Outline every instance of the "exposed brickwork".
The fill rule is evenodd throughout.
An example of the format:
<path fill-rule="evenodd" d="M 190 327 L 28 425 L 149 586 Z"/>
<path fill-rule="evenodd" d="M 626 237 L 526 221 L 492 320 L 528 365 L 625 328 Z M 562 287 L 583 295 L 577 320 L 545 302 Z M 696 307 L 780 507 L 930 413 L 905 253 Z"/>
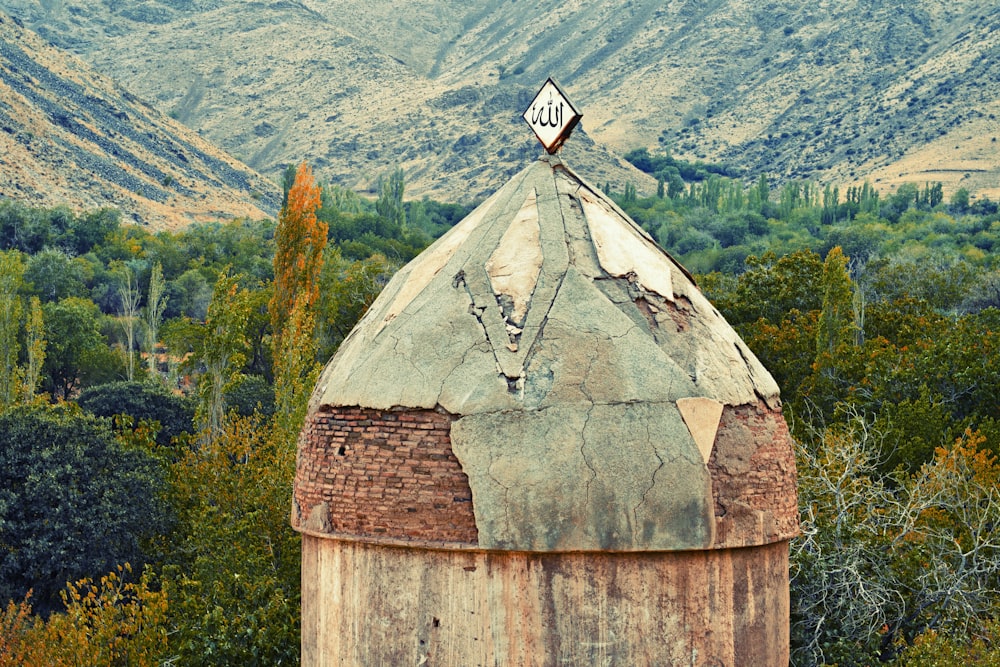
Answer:
<path fill-rule="evenodd" d="M 794 452 L 790 435 L 780 411 L 772 411 L 761 401 L 758 405 L 730 406 L 725 407 L 709 463 L 717 523 L 716 546 L 720 548 L 761 544 L 789 538 L 798 533 L 798 514 Z"/>
<path fill-rule="evenodd" d="M 386 411 L 349 407 L 323 408 L 309 417 L 300 437 L 294 495 L 297 507 L 292 518 L 294 527 L 325 533 L 419 541 L 477 544 L 477 535 L 468 480 L 452 450 L 450 439 L 451 416 L 428 410 Z"/>

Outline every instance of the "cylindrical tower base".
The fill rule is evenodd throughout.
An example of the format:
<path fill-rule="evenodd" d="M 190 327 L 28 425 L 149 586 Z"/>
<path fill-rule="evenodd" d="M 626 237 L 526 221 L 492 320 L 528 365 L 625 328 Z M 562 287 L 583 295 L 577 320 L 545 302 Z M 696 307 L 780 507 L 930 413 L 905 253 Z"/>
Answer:
<path fill-rule="evenodd" d="M 303 667 L 429 665 L 608 665 L 787 666 L 789 638 L 788 542 L 782 541 L 758 547 L 681 552 L 587 553 L 533 553 L 413 548 L 302 535 L 302 661 Z"/>

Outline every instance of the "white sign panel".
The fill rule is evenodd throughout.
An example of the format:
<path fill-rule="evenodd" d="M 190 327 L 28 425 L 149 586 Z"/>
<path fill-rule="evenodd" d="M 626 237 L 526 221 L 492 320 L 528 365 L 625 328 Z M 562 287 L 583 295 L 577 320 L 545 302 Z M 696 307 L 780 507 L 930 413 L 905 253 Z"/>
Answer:
<path fill-rule="evenodd" d="M 554 81 L 550 77 L 539 91 L 522 116 L 535 133 L 541 143 L 549 153 L 555 153 L 563 144 L 582 117 Z"/>

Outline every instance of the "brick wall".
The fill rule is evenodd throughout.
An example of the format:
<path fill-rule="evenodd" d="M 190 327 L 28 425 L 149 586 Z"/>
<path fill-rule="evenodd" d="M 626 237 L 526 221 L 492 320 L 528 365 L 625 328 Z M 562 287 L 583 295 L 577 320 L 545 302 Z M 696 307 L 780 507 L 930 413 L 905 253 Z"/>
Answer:
<path fill-rule="evenodd" d="M 326 406 L 309 417 L 300 438 L 294 495 L 298 511 L 293 513 L 293 525 L 318 532 L 422 542 L 478 543 L 468 480 L 452 450 L 450 440 L 451 416 L 431 410 L 388 411 Z"/>
<path fill-rule="evenodd" d="M 780 411 L 772 411 L 762 401 L 756 405 L 730 406 L 725 407 L 709 464 L 717 522 L 716 547 L 733 547 L 765 543 L 792 537 L 798 533 L 797 481 L 792 440 Z"/>

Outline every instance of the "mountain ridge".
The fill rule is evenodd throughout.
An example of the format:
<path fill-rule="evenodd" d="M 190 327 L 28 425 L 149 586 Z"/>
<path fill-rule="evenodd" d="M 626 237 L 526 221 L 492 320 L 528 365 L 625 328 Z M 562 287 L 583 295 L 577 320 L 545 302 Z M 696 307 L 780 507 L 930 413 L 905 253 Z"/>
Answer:
<path fill-rule="evenodd" d="M 635 147 L 668 150 L 681 159 L 725 162 L 748 178 L 764 172 L 777 180 L 810 179 L 844 185 L 870 179 L 883 191 L 907 181 L 941 180 L 949 192 L 963 186 L 983 196 L 1000 197 L 1000 163 L 991 139 L 1000 133 L 1000 85 L 990 74 L 1000 59 L 1000 18 L 987 0 L 900 0 L 816 2 L 730 0 L 657 2 L 646 0 L 579 2 L 491 0 L 472 7 L 450 0 L 348 2 L 344 0 L 287 0 L 235 3 L 222 0 L 160 0 L 84 3 L 80 0 L 4 0 L 33 24 L 250 164 L 274 178 L 287 163 L 307 158 L 323 180 L 370 193 L 380 173 L 399 165 L 406 170 L 408 195 L 470 201 L 487 195 L 540 151 L 519 117 L 526 100 L 549 75 L 555 76 L 585 117 L 565 149 L 567 161 L 592 180 L 621 189 L 628 181 L 648 195 L 656 185 L 616 157 Z"/>
<path fill-rule="evenodd" d="M 165 116 L 76 59 L 51 46 L 10 18 L 0 15 L 0 194 L 38 206 L 68 205 L 76 209 L 113 206 L 121 210 L 125 220 L 158 228 L 179 227 L 193 222 L 240 217 L 259 218 L 275 214 L 281 198 L 275 186 L 208 143 L 196 133 Z"/>

